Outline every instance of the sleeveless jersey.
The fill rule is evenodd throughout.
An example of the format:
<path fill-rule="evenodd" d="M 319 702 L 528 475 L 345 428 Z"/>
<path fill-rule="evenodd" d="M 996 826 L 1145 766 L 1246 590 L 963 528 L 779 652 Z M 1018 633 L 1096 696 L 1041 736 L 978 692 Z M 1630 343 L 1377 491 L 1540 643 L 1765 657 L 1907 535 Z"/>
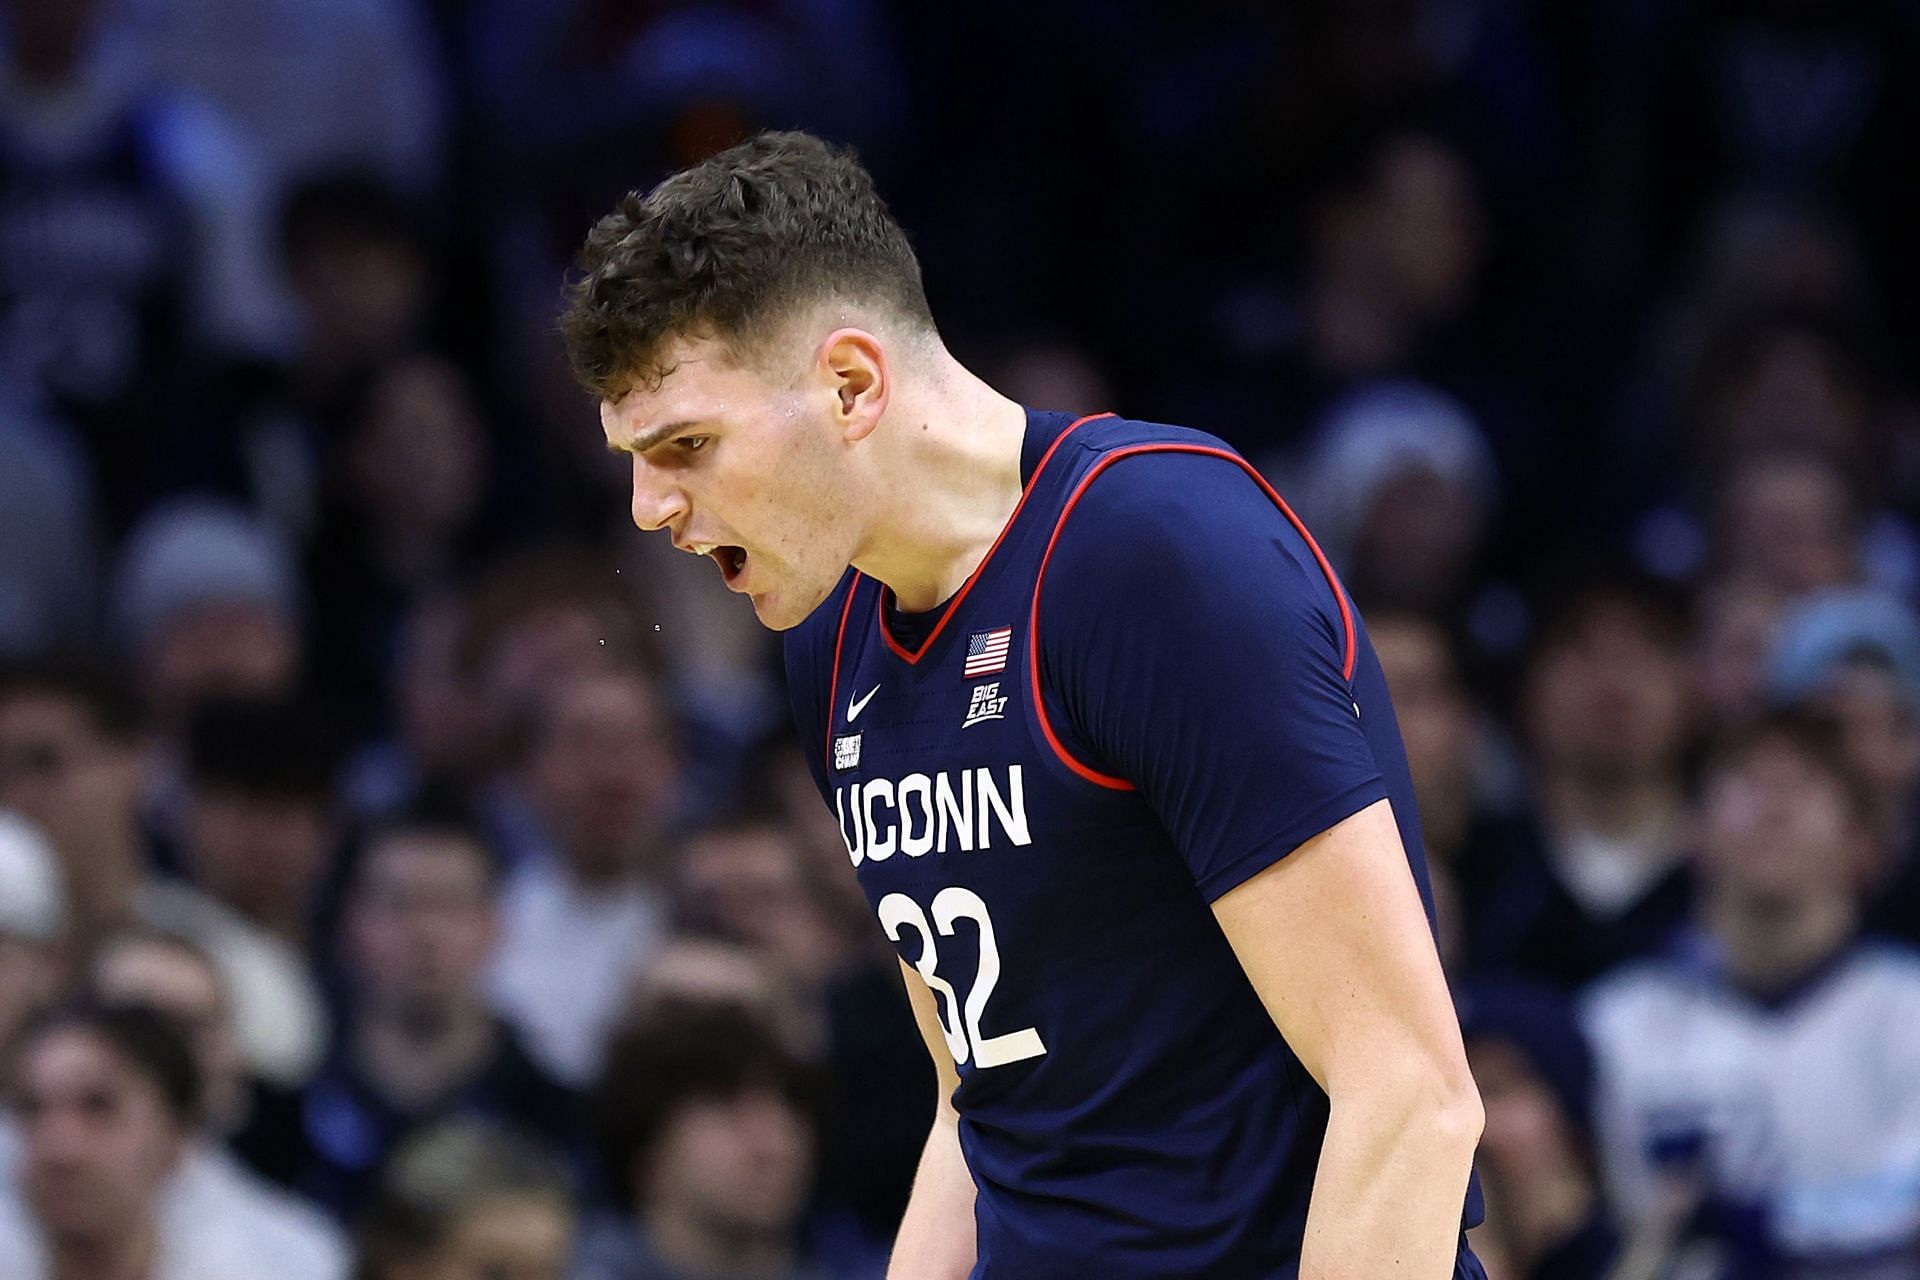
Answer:
<path fill-rule="evenodd" d="M 963 1149 L 976 1184 L 977 1277 L 1293 1277 L 1329 1103 L 1275 1027 L 1213 917 L 1209 903 L 1348 815 L 1390 797 L 1431 925 L 1432 907 L 1410 777 L 1381 671 L 1354 610 L 1309 534 L 1252 468 L 1214 437 L 1177 427 L 1029 412 L 1020 503 L 984 563 L 941 610 L 900 617 L 885 586 L 853 570 L 787 641 L 788 679 L 804 748 L 880 926 L 932 988 L 961 1084 L 954 1097 Z M 1481 1219 L 1478 1185 L 1469 1185 L 1462 1229 Z M 1457 1275 L 1482 1275 L 1463 1240 Z"/>

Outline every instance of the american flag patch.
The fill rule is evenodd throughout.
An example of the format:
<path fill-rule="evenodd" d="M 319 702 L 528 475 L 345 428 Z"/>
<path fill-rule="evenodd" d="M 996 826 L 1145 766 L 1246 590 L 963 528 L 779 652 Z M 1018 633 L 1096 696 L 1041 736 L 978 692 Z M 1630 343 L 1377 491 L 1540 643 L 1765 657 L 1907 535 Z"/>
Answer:
<path fill-rule="evenodd" d="M 962 678 L 970 679 L 999 672 L 1005 668 L 1010 648 L 1012 627 L 1005 627 L 989 631 L 973 633 L 969 638 Z"/>

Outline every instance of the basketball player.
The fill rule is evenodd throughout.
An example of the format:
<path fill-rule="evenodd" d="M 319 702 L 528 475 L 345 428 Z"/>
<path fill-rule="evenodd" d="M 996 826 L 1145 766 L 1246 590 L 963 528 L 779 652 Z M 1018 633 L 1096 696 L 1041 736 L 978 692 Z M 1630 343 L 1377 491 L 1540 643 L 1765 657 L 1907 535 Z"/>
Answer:
<path fill-rule="evenodd" d="M 599 400 L 607 444 L 632 457 L 634 521 L 705 557 L 785 641 L 801 740 L 881 927 L 899 948 L 916 1017 L 943 1076 L 939 1104 L 892 1257 L 891 1276 L 915 1280 L 1084 1276 L 1443 1280 L 1484 1275 L 1462 1236 L 1482 1216 L 1470 1164 L 1483 1119 L 1435 949 L 1418 816 L 1387 689 L 1359 618 L 1307 532 L 1258 474 L 1216 438 L 1178 427 L 1026 410 L 969 373 L 942 345 L 908 243 L 854 158 L 814 138 L 767 133 L 626 199 L 592 230 L 562 325 L 577 376 Z M 1184 334 L 1170 327 L 1164 358 L 1179 362 Z"/>

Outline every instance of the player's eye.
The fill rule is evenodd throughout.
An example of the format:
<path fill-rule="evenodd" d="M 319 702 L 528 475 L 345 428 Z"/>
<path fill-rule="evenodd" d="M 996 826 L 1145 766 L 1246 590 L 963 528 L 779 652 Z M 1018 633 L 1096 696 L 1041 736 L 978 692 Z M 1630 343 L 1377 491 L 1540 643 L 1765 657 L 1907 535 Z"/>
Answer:
<path fill-rule="evenodd" d="M 677 447 L 686 452 L 696 452 L 703 448 L 709 441 L 710 437 L 703 435 L 692 435 L 678 438 L 674 442 Z"/>

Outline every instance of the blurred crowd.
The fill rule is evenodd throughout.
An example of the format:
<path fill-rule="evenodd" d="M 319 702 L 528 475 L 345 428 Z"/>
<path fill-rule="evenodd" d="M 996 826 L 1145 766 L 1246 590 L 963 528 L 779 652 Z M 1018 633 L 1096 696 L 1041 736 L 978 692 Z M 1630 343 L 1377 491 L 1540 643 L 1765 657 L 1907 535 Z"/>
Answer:
<path fill-rule="evenodd" d="M 1488 1117 L 1479 1165 L 1490 1215 L 1473 1237 L 1493 1280 L 1905 1280 L 1920 1269 L 1920 776 L 1920 165 L 1920 5 L 1910 0 L 971 0 L 4 0 L 0 42 L 0 1280 L 859 1280 L 879 1276 L 933 1106 L 934 1079 L 895 973 L 787 726 L 777 649 L 710 569 L 627 525 L 627 472 L 567 376 L 552 324 L 571 253 L 614 198 L 764 127 L 805 127 L 858 147 L 921 252 L 935 314 L 960 357 L 1030 406 L 1171 421 L 1217 432 L 1257 462 L 1315 530 L 1361 607 L 1388 674 L 1419 793 L 1447 963 Z"/>

